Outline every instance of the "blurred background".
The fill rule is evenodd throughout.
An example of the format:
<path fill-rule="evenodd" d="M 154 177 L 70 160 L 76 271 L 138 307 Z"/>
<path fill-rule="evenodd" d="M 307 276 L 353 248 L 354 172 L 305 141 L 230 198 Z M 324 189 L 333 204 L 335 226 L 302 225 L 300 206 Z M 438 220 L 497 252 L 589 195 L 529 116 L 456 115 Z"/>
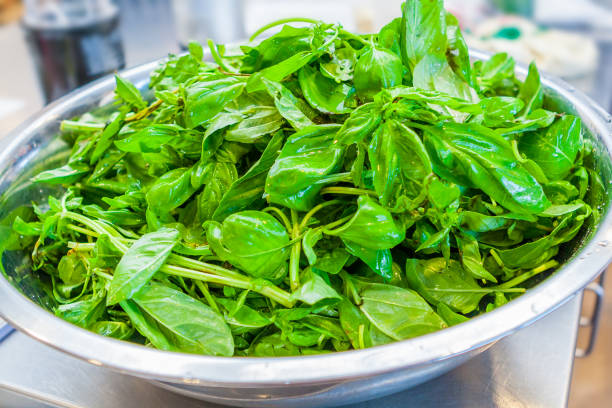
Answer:
<path fill-rule="evenodd" d="M 183 50 L 191 39 L 203 42 L 210 38 L 219 43 L 235 42 L 246 38 L 262 25 L 280 18 L 300 16 L 342 23 L 349 31 L 374 32 L 399 14 L 402 0 L 15 0 L 0 0 L 0 145 L 11 130 L 49 102 L 82 85 L 102 76 Z M 608 111 L 612 111 L 612 0 L 446 0 L 447 8 L 458 17 L 470 47 L 493 52 L 506 51 L 522 63 L 536 61 L 541 70 L 563 78 L 595 99 Z M 599 336 L 593 355 L 576 361 L 570 396 L 570 407 L 612 407 L 612 302 L 608 301 L 604 308 Z"/>

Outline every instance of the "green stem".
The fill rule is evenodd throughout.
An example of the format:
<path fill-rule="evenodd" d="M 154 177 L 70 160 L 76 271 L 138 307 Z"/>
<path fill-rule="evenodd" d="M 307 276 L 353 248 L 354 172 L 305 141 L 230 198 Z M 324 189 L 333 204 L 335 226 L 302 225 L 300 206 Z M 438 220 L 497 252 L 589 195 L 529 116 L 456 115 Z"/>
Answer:
<path fill-rule="evenodd" d="M 261 285 L 253 285 L 252 279 L 238 273 L 216 265 L 210 264 L 184 257 L 175 254 L 171 254 L 168 259 L 182 265 L 180 266 L 166 264 L 159 270 L 166 273 L 198 280 L 245 289 L 250 289 L 268 297 L 287 307 L 292 307 L 293 303 L 289 299 L 290 294 L 271 284 Z M 89 227 L 95 232 L 99 234 L 108 234 L 112 243 L 120 252 L 124 253 L 128 251 L 128 246 L 121 242 L 120 238 L 115 230 L 110 227 L 105 226 L 80 214 L 67 211 L 62 213 L 64 217 L 75 220 Z M 181 267 L 186 266 L 193 269 Z"/>
<path fill-rule="evenodd" d="M 559 265 L 559 262 L 555 260 L 549 260 L 549 261 L 537 267 L 514 278 L 497 286 L 496 288 L 503 289 L 507 288 L 511 288 L 526 281 L 531 278 L 545 271 L 555 267 Z"/>
<path fill-rule="evenodd" d="M 216 44 L 210 39 L 209 38 L 207 42 L 211 52 L 211 54 L 216 63 L 225 71 L 228 72 L 232 72 L 232 70 L 227 66 L 218 52 Z"/>
<path fill-rule="evenodd" d="M 518 142 L 516 139 L 511 142 L 513 153 L 515 157 L 516 160 L 521 163 L 525 163 L 527 161 L 521 154 L 518 148 Z"/>
<path fill-rule="evenodd" d="M 268 207 L 263 210 L 265 212 L 273 212 L 278 215 L 279 219 L 280 218 L 288 232 L 291 233 L 292 229 L 292 225 L 288 218 L 287 217 L 281 210 L 275 207 Z"/>
<path fill-rule="evenodd" d="M 249 39 L 250 42 L 254 41 L 257 37 L 263 33 L 271 28 L 281 25 L 294 22 L 300 22 L 312 24 L 316 24 L 320 23 L 320 21 L 312 19 L 300 17 L 294 17 L 292 18 L 286 18 L 277 20 L 267 24 L 263 26 L 254 33 Z"/>
<path fill-rule="evenodd" d="M 212 296 L 209 291 L 208 286 L 206 283 L 199 280 L 195 280 L 195 283 L 203 295 L 210 307 L 216 311 L 218 313 L 220 313 L 219 307 Z"/>
<path fill-rule="evenodd" d="M 299 229 L 301 231 L 306 227 L 309 220 L 320 210 L 324 208 L 333 205 L 340 204 L 343 202 L 340 200 L 329 200 L 331 201 L 324 202 L 314 207 L 305 215 L 300 224 Z"/>
<path fill-rule="evenodd" d="M 348 290 L 350 294 L 353 298 L 355 304 L 357 305 L 361 305 L 362 303 L 362 299 L 358 293 L 358 292 L 350 276 L 346 271 L 342 270 L 340 272 L 340 276 L 345 283 Z"/>
<path fill-rule="evenodd" d="M 379 196 L 374 191 L 349 187 L 339 187 L 333 186 L 335 187 L 326 187 L 321 190 L 320 194 L 324 195 L 325 194 L 334 194 L 355 195 L 369 195 L 375 197 Z"/>
<path fill-rule="evenodd" d="M 290 287 L 292 292 L 296 291 L 300 287 L 299 274 L 299 264 L 301 252 L 301 240 L 299 240 L 293 244 L 290 256 L 289 274 L 290 280 Z M 291 216 L 293 228 L 292 229 L 292 239 L 296 239 L 299 235 L 300 226 L 298 223 L 298 215 L 296 210 L 291 209 Z"/>
<path fill-rule="evenodd" d="M 355 34 L 347 31 L 343 29 L 340 29 L 340 35 L 344 36 L 359 42 L 364 45 L 369 46 L 370 46 L 370 43 L 366 40 Z"/>
<path fill-rule="evenodd" d="M 493 293 L 497 292 L 512 293 L 523 293 L 527 290 L 523 288 L 501 288 L 501 286 L 496 287 L 476 289 L 453 289 L 431 288 L 427 290 L 435 292 L 458 293 Z"/>
<path fill-rule="evenodd" d="M 82 122 L 67 120 L 63 120 L 60 125 L 60 130 L 63 132 L 69 131 L 90 132 L 94 132 L 102 130 L 105 128 L 105 124 L 91 123 Z"/>
<path fill-rule="evenodd" d="M 163 102 L 161 99 L 157 99 L 156 101 L 142 110 L 126 117 L 125 122 L 128 122 L 140 120 L 148 116 L 158 108 Z"/>
<path fill-rule="evenodd" d="M 161 272 L 172 275 L 185 277 L 191 279 L 243 289 L 248 289 L 254 291 L 270 298 L 288 308 L 293 307 L 293 303 L 290 299 L 290 294 L 271 284 L 259 285 L 253 283 L 252 279 L 248 278 L 240 280 L 222 276 L 214 275 L 177 266 L 171 265 L 163 265 L 160 269 Z"/>
<path fill-rule="evenodd" d="M 203 272 L 212 273 L 229 278 L 234 279 L 249 279 L 246 276 L 234 271 L 212 264 L 203 262 L 186 257 L 174 254 L 171 254 L 168 258 L 168 262 L 175 264 L 178 266 L 184 267 Z"/>

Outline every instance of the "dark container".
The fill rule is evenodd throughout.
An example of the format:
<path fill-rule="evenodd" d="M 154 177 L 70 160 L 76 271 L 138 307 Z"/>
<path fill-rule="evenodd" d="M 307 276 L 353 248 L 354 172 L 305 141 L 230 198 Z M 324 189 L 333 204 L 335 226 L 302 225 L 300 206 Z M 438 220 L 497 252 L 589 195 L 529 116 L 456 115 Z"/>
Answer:
<path fill-rule="evenodd" d="M 45 8 L 39 1 L 29 7 L 26 1 L 26 13 L 22 24 L 34 61 L 46 102 L 50 102 L 78 87 L 117 70 L 124 68 L 125 60 L 119 29 L 119 11 L 110 1 L 105 7 L 91 7 L 92 0 L 84 0 L 81 8 L 78 1 L 60 1 L 50 2 L 54 7 Z"/>

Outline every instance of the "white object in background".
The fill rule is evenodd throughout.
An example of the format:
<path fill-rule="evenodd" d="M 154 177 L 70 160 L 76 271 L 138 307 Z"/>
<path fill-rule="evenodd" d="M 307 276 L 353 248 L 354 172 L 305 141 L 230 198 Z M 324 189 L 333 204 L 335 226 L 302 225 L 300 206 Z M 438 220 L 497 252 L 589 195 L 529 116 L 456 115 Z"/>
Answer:
<path fill-rule="evenodd" d="M 471 33 L 466 33 L 466 41 L 470 47 L 494 53 L 505 52 L 512 56 L 519 62 L 525 64 L 535 61 L 541 70 L 563 78 L 571 82 L 576 86 L 588 92 L 592 90 L 599 56 L 597 45 L 593 39 L 581 34 L 553 29 L 545 30 L 540 28 L 524 18 L 510 15 L 505 15 L 486 20 L 474 28 Z M 504 31 L 507 33 L 512 31 L 516 34 L 515 38 L 504 35 Z"/>
<path fill-rule="evenodd" d="M 356 10 L 368 1 L 360 0 L 355 1 L 349 0 L 337 0 L 333 1 L 327 0 L 249 0 L 245 2 L 245 26 L 246 32 L 249 36 L 262 26 L 270 22 L 280 19 L 294 17 L 302 17 L 325 21 L 331 23 L 338 23 L 342 24 L 344 28 L 350 31 L 357 31 L 356 17 Z M 299 25 L 298 22 L 292 25 Z M 363 18 L 363 12 L 360 17 Z"/>
<path fill-rule="evenodd" d="M 0 98 L 0 121 L 7 117 L 11 114 L 20 110 L 25 106 L 25 101 L 21 100 Z"/>
<path fill-rule="evenodd" d="M 173 0 L 172 5 L 177 33 L 177 39 L 184 48 L 193 40 L 203 43 L 210 39 L 218 43 L 228 43 L 235 42 L 244 38 L 244 0 Z"/>
<path fill-rule="evenodd" d="M 612 30 L 612 3 L 608 1 L 608 7 L 597 3 L 606 3 L 601 0 L 596 2 L 589 0 L 568 0 L 564 1 L 556 0 L 537 0 L 535 5 L 534 18 L 537 22 L 548 25 L 584 25 L 601 30 Z"/>

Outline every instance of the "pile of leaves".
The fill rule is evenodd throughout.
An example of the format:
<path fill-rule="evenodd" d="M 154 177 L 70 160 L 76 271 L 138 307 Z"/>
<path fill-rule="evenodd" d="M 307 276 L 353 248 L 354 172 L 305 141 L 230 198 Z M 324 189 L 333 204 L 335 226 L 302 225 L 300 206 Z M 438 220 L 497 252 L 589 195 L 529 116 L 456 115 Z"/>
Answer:
<path fill-rule="evenodd" d="M 286 23 L 275 35 L 236 51 L 209 43 L 215 63 L 204 61 L 202 46 L 191 43 L 188 55 L 172 56 L 151 74 L 149 97 L 144 98 L 135 86 L 117 75 L 115 107 L 62 122 L 62 138 L 73 147 L 64 166 L 35 175 L 33 182 L 61 185 L 62 194 L 15 210 L 1 224 L 12 231 L 3 244 L 5 250 L 31 250 L 31 265 L 51 299 L 56 316 L 100 334 L 168 350 L 223 356 L 285 356 L 357 349 L 415 337 L 454 325 L 507 303 L 559 266 L 564 245 L 600 216 L 594 204 L 605 192 L 593 167 L 593 146 L 582 138 L 580 118 L 544 109 L 539 72 L 532 64 L 524 82 L 516 79 L 514 60 L 504 53 L 472 64 L 456 18 L 444 10 L 442 0 L 410 0 L 403 5 L 402 14 L 374 35 L 355 35 L 338 25 L 303 19 L 284 20 L 262 28 L 255 36 Z"/>

